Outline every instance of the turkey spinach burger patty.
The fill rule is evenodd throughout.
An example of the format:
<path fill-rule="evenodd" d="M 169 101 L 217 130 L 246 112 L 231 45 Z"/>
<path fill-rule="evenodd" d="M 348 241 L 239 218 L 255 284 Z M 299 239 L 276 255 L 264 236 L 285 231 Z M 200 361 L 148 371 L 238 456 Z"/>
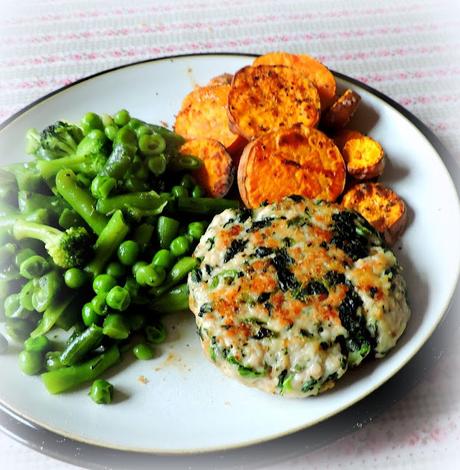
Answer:
<path fill-rule="evenodd" d="M 227 375 L 269 393 L 295 397 L 314 395 L 331 388 L 348 369 L 358 365 L 367 357 L 381 358 L 394 346 L 406 327 L 410 314 L 406 298 L 406 285 L 396 258 L 377 233 L 360 215 L 334 204 L 311 201 L 294 195 L 277 203 L 250 210 L 227 210 L 215 217 L 194 252 L 201 265 L 189 275 L 190 307 L 196 317 L 198 331 L 205 353 Z"/>

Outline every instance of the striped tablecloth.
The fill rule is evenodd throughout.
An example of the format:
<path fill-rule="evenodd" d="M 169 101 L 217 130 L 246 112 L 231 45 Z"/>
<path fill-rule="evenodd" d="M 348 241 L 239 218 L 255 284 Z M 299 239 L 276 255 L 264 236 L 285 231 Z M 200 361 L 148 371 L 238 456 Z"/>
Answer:
<path fill-rule="evenodd" d="M 167 55 L 212 51 L 261 53 L 274 50 L 305 52 L 317 57 L 331 68 L 349 75 L 377 88 L 409 109 L 432 129 L 452 154 L 460 159 L 460 121 L 458 109 L 460 100 L 460 1 L 456 0 L 229 0 L 133 0 L 0 0 L 0 122 L 30 102 L 49 92 L 83 77 L 108 68 L 139 60 Z M 459 348 L 451 347 L 439 364 L 407 397 L 364 428 L 327 447 L 273 468 L 370 468 L 379 469 L 411 467 L 415 469 L 459 468 L 460 413 Z M 71 467 L 27 449 L 0 434 L 0 467 L 7 469 L 42 469 Z"/>

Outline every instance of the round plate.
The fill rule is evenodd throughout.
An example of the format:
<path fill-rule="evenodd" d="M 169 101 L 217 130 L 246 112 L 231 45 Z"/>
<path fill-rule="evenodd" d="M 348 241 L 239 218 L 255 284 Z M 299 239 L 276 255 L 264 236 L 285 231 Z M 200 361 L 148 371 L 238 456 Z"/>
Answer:
<path fill-rule="evenodd" d="M 413 315 L 406 331 L 394 351 L 386 359 L 372 362 L 348 374 L 333 390 L 315 398 L 295 400 L 266 395 L 225 378 L 202 354 L 191 315 L 173 315 L 168 318 L 169 340 L 158 349 L 158 355 L 152 362 L 126 360 L 107 375 L 118 392 L 113 406 L 95 406 L 87 397 L 86 388 L 58 396 L 48 395 L 38 377 L 26 377 L 18 371 L 16 351 L 1 357 L 0 403 L 17 415 L 45 429 L 74 440 L 100 446 L 139 452 L 178 454 L 228 449 L 266 441 L 313 425 L 349 407 L 365 397 L 389 379 L 413 357 L 431 335 L 446 311 L 456 286 L 460 267 L 460 247 L 456 241 L 460 229 L 460 209 L 455 187 L 430 137 L 416 119 L 379 93 L 337 73 L 338 88 L 352 88 L 362 96 L 362 103 L 353 121 L 353 126 L 381 142 L 389 158 L 382 181 L 397 191 L 406 200 L 409 211 L 409 225 L 395 251 L 405 270 Z M 226 72 L 233 72 L 252 61 L 251 56 L 212 54 L 169 58 L 139 63 L 98 74 L 61 90 L 30 106 L 7 122 L 0 132 L 0 154 L 10 161 L 24 160 L 24 134 L 29 127 L 41 128 L 58 119 L 77 120 L 88 110 L 112 113 L 124 107 L 135 116 L 150 122 L 164 122 L 171 124 L 185 94 L 197 84 L 204 84 L 213 76 Z"/>

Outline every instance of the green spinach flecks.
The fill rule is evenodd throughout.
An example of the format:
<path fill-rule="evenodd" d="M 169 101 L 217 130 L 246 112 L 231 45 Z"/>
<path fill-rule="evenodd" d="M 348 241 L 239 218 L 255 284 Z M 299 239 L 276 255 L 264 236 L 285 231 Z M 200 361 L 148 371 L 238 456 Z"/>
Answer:
<path fill-rule="evenodd" d="M 269 226 L 270 226 L 275 219 L 274 217 L 266 217 L 260 220 L 254 221 L 253 220 L 252 226 L 247 229 L 247 232 L 253 232 Z"/>
<path fill-rule="evenodd" d="M 224 263 L 226 263 L 232 259 L 237 253 L 242 252 L 245 248 L 248 242 L 248 240 L 240 239 L 234 239 L 231 243 L 229 248 L 226 251 L 224 257 Z"/>
<path fill-rule="evenodd" d="M 285 292 L 289 290 L 293 290 L 298 289 L 300 285 L 299 282 L 294 275 L 290 270 L 289 267 L 294 261 L 289 255 L 284 248 L 275 251 L 275 256 L 271 260 L 272 263 L 277 273 L 278 281 L 281 290 Z"/>
<path fill-rule="evenodd" d="M 256 257 L 261 258 L 269 256 L 273 253 L 274 250 L 272 248 L 260 246 L 261 247 L 257 247 L 254 253 Z"/>
<path fill-rule="evenodd" d="M 211 303 L 208 302 L 201 305 L 199 312 L 199 316 L 201 317 L 207 313 L 208 313 L 212 312 L 213 308 Z"/>
<path fill-rule="evenodd" d="M 295 290 L 292 295 L 295 299 L 300 300 L 305 300 L 308 296 L 319 295 L 328 295 L 329 293 L 327 287 L 320 281 L 314 280 L 310 280 L 306 286 L 302 286 Z"/>
<path fill-rule="evenodd" d="M 345 276 L 344 274 L 337 271 L 332 270 L 330 271 L 329 271 L 325 274 L 324 279 L 326 283 L 329 287 L 334 287 L 340 284 L 344 284 L 346 280 Z"/>
<path fill-rule="evenodd" d="M 301 389 L 302 392 L 305 393 L 313 391 L 318 385 L 318 380 L 311 378 L 313 379 L 311 379 L 304 383 Z"/>
<path fill-rule="evenodd" d="M 252 210 L 247 208 L 241 210 L 237 218 L 237 220 L 239 223 L 243 223 L 252 216 Z"/>
<path fill-rule="evenodd" d="M 192 282 L 198 283 L 201 282 L 202 278 L 202 273 L 200 269 L 198 268 L 196 269 L 194 269 L 191 273 L 191 278 Z"/>

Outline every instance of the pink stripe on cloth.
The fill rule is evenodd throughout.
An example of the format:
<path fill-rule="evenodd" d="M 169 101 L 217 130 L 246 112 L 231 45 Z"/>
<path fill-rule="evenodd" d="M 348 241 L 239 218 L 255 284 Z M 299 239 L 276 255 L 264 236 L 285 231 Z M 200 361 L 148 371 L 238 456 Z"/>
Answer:
<path fill-rule="evenodd" d="M 409 71 L 394 71 L 387 73 L 378 73 L 361 76 L 357 76 L 356 78 L 366 83 L 371 82 L 376 82 L 399 81 L 435 78 L 451 77 L 452 76 L 460 75 L 460 68 L 451 68 L 445 67 L 447 68 Z"/>

